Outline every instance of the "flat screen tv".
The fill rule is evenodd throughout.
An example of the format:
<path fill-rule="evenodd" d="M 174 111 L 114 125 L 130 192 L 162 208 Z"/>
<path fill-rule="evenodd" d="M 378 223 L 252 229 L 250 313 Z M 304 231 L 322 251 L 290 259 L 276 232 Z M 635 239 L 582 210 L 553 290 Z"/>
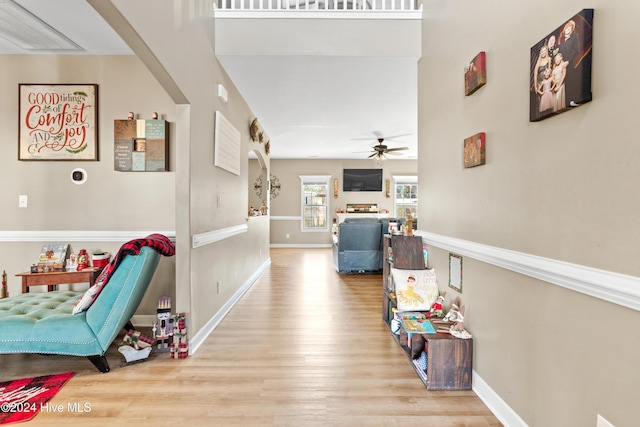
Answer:
<path fill-rule="evenodd" d="M 383 169 L 343 169 L 343 191 L 347 192 L 364 191 L 381 192 L 382 190 Z"/>

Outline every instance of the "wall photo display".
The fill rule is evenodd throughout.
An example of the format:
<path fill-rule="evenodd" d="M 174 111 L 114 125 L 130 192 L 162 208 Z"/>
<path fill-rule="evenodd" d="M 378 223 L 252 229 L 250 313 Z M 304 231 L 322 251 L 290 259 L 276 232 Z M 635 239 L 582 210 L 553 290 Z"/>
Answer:
<path fill-rule="evenodd" d="M 465 139 L 464 142 L 464 154 L 463 163 L 465 168 L 469 168 L 485 164 L 486 155 L 485 144 L 485 133 L 481 132 Z"/>
<path fill-rule="evenodd" d="M 469 96 L 478 90 L 478 89 L 486 84 L 486 55 L 484 50 L 476 55 L 470 63 L 464 68 L 465 76 L 465 96 Z"/>
<path fill-rule="evenodd" d="M 18 159 L 42 161 L 51 160 L 98 160 L 98 84 L 19 84 L 19 136 Z"/>
<path fill-rule="evenodd" d="M 530 121 L 535 122 L 551 117 L 588 102 L 592 100 L 591 83 L 592 61 L 592 53 L 593 9 L 583 9 L 537 43 L 531 48 L 530 69 Z"/>
<path fill-rule="evenodd" d="M 114 170 L 119 171 L 146 172 L 169 171 L 169 122 L 161 120 L 128 119 L 130 120 L 114 120 Z"/>

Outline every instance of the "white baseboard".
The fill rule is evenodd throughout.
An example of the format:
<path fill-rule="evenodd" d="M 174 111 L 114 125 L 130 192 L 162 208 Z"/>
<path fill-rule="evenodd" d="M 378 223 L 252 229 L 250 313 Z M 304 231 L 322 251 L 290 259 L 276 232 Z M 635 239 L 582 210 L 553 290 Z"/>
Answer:
<path fill-rule="evenodd" d="M 134 315 L 131 320 L 131 324 L 132 323 L 134 327 L 152 327 L 153 325 L 156 321 L 157 320 L 157 316 L 153 315 Z"/>
<path fill-rule="evenodd" d="M 271 259 L 267 259 L 242 286 L 200 330 L 189 340 L 189 355 L 194 354 L 206 339 L 244 294 L 249 290 L 264 271 L 268 268 L 271 263 Z"/>
<path fill-rule="evenodd" d="M 474 370 L 472 373 L 472 378 L 473 390 L 504 426 L 509 427 L 529 427 L 511 408 Z"/>

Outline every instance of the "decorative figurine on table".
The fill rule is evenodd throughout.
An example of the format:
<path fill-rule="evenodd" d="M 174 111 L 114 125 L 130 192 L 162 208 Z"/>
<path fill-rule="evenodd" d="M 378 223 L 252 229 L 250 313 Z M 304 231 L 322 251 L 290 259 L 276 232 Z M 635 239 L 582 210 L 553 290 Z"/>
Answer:
<path fill-rule="evenodd" d="M 409 214 L 407 214 L 404 226 L 405 236 L 413 236 L 413 221 L 414 221 L 413 217 Z"/>
<path fill-rule="evenodd" d="M 260 206 L 259 209 L 260 215 L 267 215 L 268 211 L 268 207 L 267 206 L 266 201 L 263 201 Z"/>
<path fill-rule="evenodd" d="M 440 318 L 444 317 L 443 304 L 445 300 L 446 292 L 443 294 L 438 296 L 431 306 L 430 311 L 427 315 L 428 318 Z"/>
<path fill-rule="evenodd" d="M 0 299 L 2 298 L 6 298 L 10 295 L 8 295 L 7 281 L 7 276 L 6 271 L 3 270 L 2 279 L 2 284 L 0 290 Z"/>
<path fill-rule="evenodd" d="M 469 339 L 473 336 L 465 329 L 464 324 L 464 317 L 465 307 L 461 306 L 457 315 L 457 318 L 451 326 L 449 330 L 450 334 L 458 338 L 465 339 Z"/>
<path fill-rule="evenodd" d="M 170 340 L 173 334 L 173 320 L 171 317 L 171 301 L 169 296 L 164 296 L 159 299 L 157 311 L 157 322 L 154 323 L 153 328 L 153 335 L 156 340 L 157 348 L 158 351 L 163 352 L 169 351 L 169 346 Z"/>
<path fill-rule="evenodd" d="M 432 321 L 432 323 L 438 323 L 446 325 L 437 328 L 437 333 L 449 333 L 457 338 L 468 339 L 472 337 L 470 333 L 464 329 L 464 317 L 465 307 L 460 305 L 460 301 L 458 297 L 454 303 L 453 301 L 451 308 L 447 313 L 443 319 Z"/>
<path fill-rule="evenodd" d="M 77 258 L 75 254 L 73 253 L 71 253 L 66 263 L 66 267 L 65 267 L 67 271 L 73 271 L 77 269 Z"/>
<path fill-rule="evenodd" d="M 84 249 L 80 249 L 80 250 L 77 257 L 77 265 L 76 269 L 77 271 L 81 271 L 89 267 L 89 257 L 87 251 Z"/>
<path fill-rule="evenodd" d="M 443 320 L 447 322 L 451 322 L 453 323 L 465 320 L 463 315 L 464 311 L 461 312 L 459 306 L 460 302 L 458 298 L 456 301 L 452 303 L 451 309 L 448 311 Z"/>

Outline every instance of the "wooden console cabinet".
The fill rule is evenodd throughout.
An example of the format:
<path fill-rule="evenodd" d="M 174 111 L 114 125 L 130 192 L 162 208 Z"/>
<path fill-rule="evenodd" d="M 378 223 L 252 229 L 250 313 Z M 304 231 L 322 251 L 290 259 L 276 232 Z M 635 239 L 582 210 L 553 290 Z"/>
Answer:
<path fill-rule="evenodd" d="M 382 316 L 384 322 L 390 330 L 398 343 L 404 351 L 414 369 L 428 390 L 467 390 L 472 388 L 472 370 L 473 340 L 456 338 L 449 334 L 409 334 L 401 327 L 396 335 L 391 329 L 391 324 L 397 304 L 392 282 L 391 269 L 394 265 L 389 261 L 389 249 L 392 248 L 394 264 L 400 264 L 403 269 L 421 269 L 425 268 L 422 251 L 418 254 L 416 245 L 406 239 L 422 239 L 418 236 L 406 237 L 400 240 L 395 239 L 396 244 L 392 245 L 391 236 L 385 235 L 383 241 L 383 293 Z M 427 362 L 426 373 L 414 361 L 420 356 L 423 350 L 426 354 Z"/>

